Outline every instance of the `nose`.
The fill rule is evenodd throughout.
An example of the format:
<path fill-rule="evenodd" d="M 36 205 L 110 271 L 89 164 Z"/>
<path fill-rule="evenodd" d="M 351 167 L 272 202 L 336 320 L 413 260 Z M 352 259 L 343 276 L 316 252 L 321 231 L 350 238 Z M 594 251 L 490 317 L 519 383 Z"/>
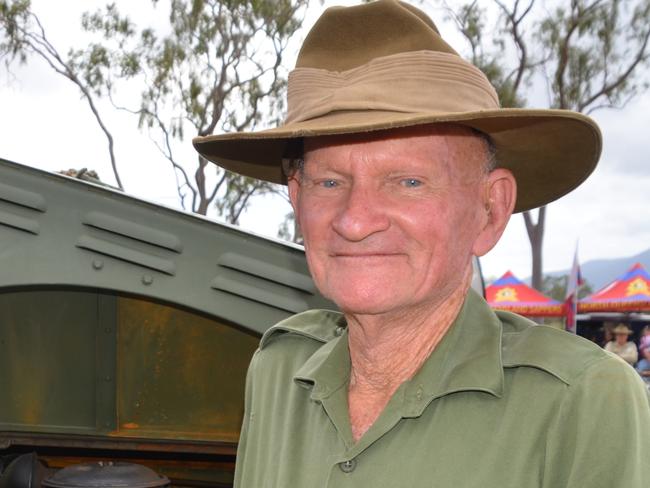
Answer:
<path fill-rule="evenodd" d="M 390 225 L 390 220 L 385 207 L 385 200 L 377 189 L 373 188 L 369 185 L 354 184 L 347 193 L 338 213 L 332 222 L 333 228 L 344 239 L 355 242 L 361 241 L 374 234 L 387 230 Z"/>

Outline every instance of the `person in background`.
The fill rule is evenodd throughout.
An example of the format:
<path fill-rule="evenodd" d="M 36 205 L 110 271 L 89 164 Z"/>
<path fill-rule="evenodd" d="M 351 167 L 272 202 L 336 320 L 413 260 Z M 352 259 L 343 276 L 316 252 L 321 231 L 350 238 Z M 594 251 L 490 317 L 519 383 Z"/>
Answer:
<path fill-rule="evenodd" d="M 628 341 L 629 335 L 633 332 L 624 324 L 620 322 L 613 330 L 614 340 L 607 343 L 605 347 L 605 350 L 615 354 L 620 357 L 633 367 L 638 359 L 638 353 L 636 344 L 632 341 Z"/>
<path fill-rule="evenodd" d="M 649 387 L 650 387 L 650 346 L 641 349 L 641 358 L 636 367 L 637 372 L 638 372 Z"/>
<path fill-rule="evenodd" d="M 639 342 L 639 352 L 641 353 L 642 349 L 650 348 L 650 325 L 646 325 L 642 330 L 641 335 Z"/>
<path fill-rule="evenodd" d="M 603 349 L 609 342 L 614 340 L 614 335 L 612 331 L 614 327 L 614 324 L 605 321 L 601 329 L 602 334 L 599 343 Z"/>

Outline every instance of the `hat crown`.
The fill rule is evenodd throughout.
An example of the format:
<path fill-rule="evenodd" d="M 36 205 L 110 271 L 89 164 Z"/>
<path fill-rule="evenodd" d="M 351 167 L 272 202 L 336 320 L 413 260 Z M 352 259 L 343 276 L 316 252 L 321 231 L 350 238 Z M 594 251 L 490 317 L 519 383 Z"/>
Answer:
<path fill-rule="evenodd" d="M 632 333 L 632 330 L 629 329 L 626 324 L 620 323 L 611 331 L 615 334 L 626 334 L 628 335 Z"/>
<path fill-rule="evenodd" d="M 422 11 L 401 1 L 391 0 L 380 0 L 375 2 L 352 7 L 332 7 L 326 10 L 313 27 L 304 42 L 297 59 L 296 68 L 316 68 L 332 71 L 344 71 L 366 64 L 374 59 L 395 54 L 414 51 L 434 51 L 458 55 L 442 38 L 433 21 Z"/>

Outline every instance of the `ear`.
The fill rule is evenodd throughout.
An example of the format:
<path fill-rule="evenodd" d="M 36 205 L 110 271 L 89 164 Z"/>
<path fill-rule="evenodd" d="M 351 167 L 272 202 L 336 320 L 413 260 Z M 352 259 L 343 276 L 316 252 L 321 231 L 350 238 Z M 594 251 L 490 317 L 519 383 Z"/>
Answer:
<path fill-rule="evenodd" d="M 486 184 L 485 201 L 485 207 L 486 217 L 484 226 L 474 243 L 473 250 L 474 255 L 478 256 L 482 256 L 494 247 L 503 233 L 513 211 L 516 200 L 516 180 L 509 170 L 501 168 L 497 168 L 488 175 Z"/>
<path fill-rule="evenodd" d="M 298 202 L 299 198 L 300 190 L 300 183 L 297 176 L 292 176 L 287 180 L 288 192 L 290 201 L 293 208 L 294 214 L 297 222 L 299 222 Z"/>

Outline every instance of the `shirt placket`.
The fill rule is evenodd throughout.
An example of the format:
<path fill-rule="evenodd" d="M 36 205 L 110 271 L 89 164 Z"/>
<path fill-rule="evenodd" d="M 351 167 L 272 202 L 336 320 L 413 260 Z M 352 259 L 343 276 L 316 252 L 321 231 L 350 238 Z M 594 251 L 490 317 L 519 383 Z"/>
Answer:
<path fill-rule="evenodd" d="M 372 446 L 395 427 L 403 417 L 402 412 L 405 402 L 406 385 L 402 385 L 395 393 L 378 419 L 357 443 L 353 443 L 347 405 L 347 387 L 342 387 L 331 396 L 323 399 L 323 408 L 330 418 L 337 430 L 344 446 L 342 451 L 328 457 L 329 473 L 325 487 L 336 488 L 348 486 L 359 486 L 360 481 L 356 475 L 358 467 L 363 463 L 372 462 L 371 457 Z"/>

